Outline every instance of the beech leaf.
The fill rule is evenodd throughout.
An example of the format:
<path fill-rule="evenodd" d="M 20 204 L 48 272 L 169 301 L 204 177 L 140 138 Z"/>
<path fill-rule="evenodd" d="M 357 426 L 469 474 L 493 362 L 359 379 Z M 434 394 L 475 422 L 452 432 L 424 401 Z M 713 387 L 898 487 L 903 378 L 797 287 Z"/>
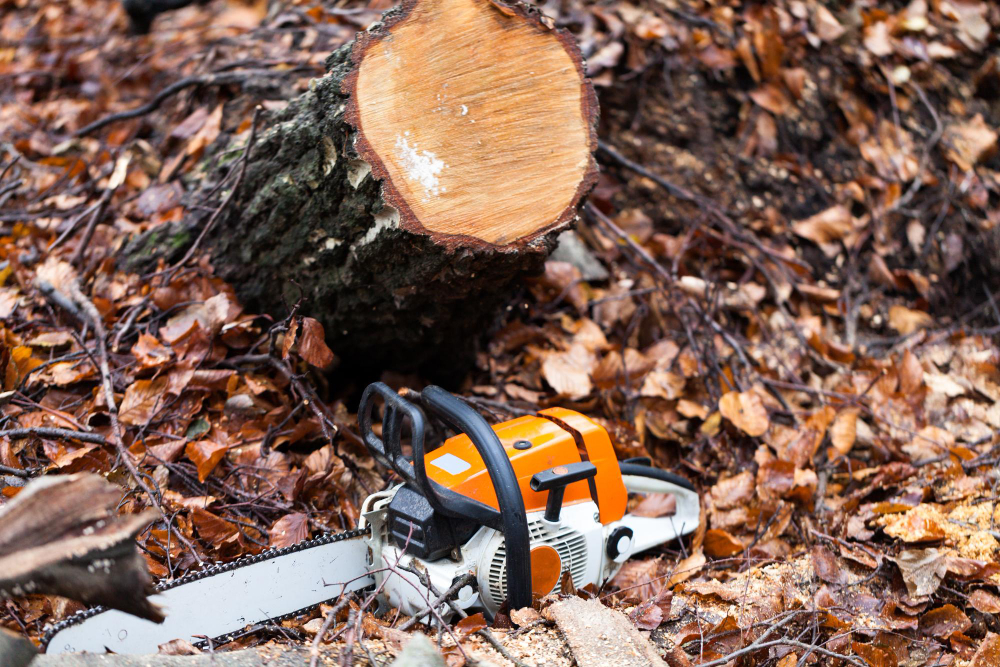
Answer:
<path fill-rule="evenodd" d="M 199 481 L 203 483 L 225 455 L 228 449 L 227 445 L 214 442 L 210 440 L 190 441 L 184 449 L 188 459 L 195 463 L 197 469 Z"/>
<path fill-rule="evenodd" d="M 719 410 L 721 414 L 743 432 L 750 436 L 757 437 L 762 435 L 768 430 L 769 420 L 767 412 L 760 397 L 755 393 L 750 391 L 744 392 L 731 391 L 723 395 L 719 402 Z"/>
<path fill-rule="evenodd" d="M 328 369 L 334 362 L 335 356 L 325 342 L 325 332 L 321 323 L 311 317 L 304 317 L 302 321 L 298 348 L 300 356 L 309 364 L 321 369 Z"/>
<path fill-rule="evenodd" d="M 163 404 L 168 382 L 167 377 L 160 377 L 154 380 L 137 380 L 127 388 L 119 409 L 119 418 L 122 423 L 132 425 L 143 425 L 148 423 Z"/>
<path fill-rule="evenodd" d="M 281 518 L 272 525 L 270 533 L 270 547 L 282 548 L 294 545 L 309 538 L 308 517 L 302 513 L 290 513 Z"/>
<path fill-rule="evenodd" d="M 715 558 L 725 558 L 741 553 L 745 548 L 742 542 L 726 531 L 718 529 L 711 529 L 706 532 L 703 547 L 706 554 Z"/>

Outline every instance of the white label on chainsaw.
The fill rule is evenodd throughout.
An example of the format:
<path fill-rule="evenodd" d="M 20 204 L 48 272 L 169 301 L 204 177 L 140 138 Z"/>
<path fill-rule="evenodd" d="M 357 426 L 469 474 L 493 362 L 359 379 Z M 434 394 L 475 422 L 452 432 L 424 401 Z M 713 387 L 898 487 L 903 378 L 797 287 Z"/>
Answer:
<path fill-rule="evenodd" d="M 471 467 L 470 463 L 451 453 L 447 453 L 429 462 L 433 465 L 438 467 L 451 475 L 457 475 L 467 470 Z"/>

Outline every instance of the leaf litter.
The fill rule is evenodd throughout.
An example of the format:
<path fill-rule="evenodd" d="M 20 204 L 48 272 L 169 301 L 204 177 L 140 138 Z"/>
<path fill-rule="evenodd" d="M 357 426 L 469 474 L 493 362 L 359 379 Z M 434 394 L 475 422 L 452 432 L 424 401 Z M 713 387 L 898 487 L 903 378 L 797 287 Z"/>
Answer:
<path fill-rule="evenodd" d="M 1000 663 L 998 490 L 1000 232 L 996 39 L 1000 16 L 988 2 L 894 2 L 849 9 L 810 0 L 719 5 L 695 0 L 681 5 L 571 2 L 542 8 L 576 34 L 602 101 L 602 175 L 575 235 L 607 277 L 584 279 L 593 266 L 550 260 L 497 332 L 485 332 L 478 364 L 460 388 L 469 400 L 497 419 L 560 404 L 581 411 L 608 428 L 620 457 L 644 456 L 691 479 L 703 494 L 704 526 L 684 542 L 632 560 L 603 589 L 576 591 L 625 611 L 674 664 L 723 664 L 727 657 L 784 665 L 809 663 L 994 665 Z M 326 54 L 375 20 L 385 3 L 334 5 L 297 0 L 275 15 L 236 3 L 189 8 L 161 17 L 150 36 L 129 37 L 117 2 L 54 5 L 29 0 L 7 4 L 0 22 L 0 79 L 14 82 L 0 93 L 0 312 L 2 323 L 2 496 L 14 497 L 27 477 L 50 471 L 103 473 L 126 489 L 120 512 L 134 515 L 154 503 L 124 465 L 127 456 L 168 514 L 139 535 L 138 542 L 154 577 L 176 578 L 207 560 L 228 560 L 355 525 L 361 500 L 387 480 L 358 443 L 351 391 L 307 301 L 282 321 L 243 311 L 232 288 L 217 280 L 204 257 L 182 270 L 119 262 L 118 250 L 140 233 L 203 221 L 191 184 L 207 175 L 203 162 L 230 139 L 246 139 L 255 105 L 277 110 L 321 73 Z M 557 634 L 537 613 L 514 609 L 508 617 L 522 629 L 493 629 L 518 660 L 566 664 Z M 51 595 L 10 600 L 0 623 L 37 640 L 45 625 L 81 608 Z M 153 111 L 77 136 L 91 121 L 136 107 L 181 77 L 230 71 L 232 85 L 193 87 Z M 245 635 L 221 650 L 316 636 L 331 606 Z M 401 618 L 360 615 L 374 646 L 399 651 Z M 464 645 L 502 664 L 475 618 L 455 626 Z M 629 500 L 641 514 L 668 515 L 670 504 L 654 496 Z M 106 353 L 114 412 L 103 389 L 102 351 Z M 344 630 L 351 610 L 340 609 L 332 633 Z M 92 317 L 100 318 L 109 335 L 100 341 Z"/>

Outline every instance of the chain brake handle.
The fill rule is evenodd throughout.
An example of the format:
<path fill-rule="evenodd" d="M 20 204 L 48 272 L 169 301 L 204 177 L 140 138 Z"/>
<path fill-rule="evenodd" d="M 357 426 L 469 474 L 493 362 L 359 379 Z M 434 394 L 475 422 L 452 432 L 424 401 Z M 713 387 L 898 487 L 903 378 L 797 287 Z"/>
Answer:
<path fill-rule="evenodd" d="M 450 517 L 467 519 L 502 532 L 506 546 L 508 595 L 512 609 L 531 605 L 530 541 L 525 507 L 519 484 L 505 449 L 493 430 L 481 415 L 455 396 L 440 387 L 429 386 L 417 395 L 424 406 L 458 433 L 465 433 L 479 452 L 497 497 L 499 510 L 444 487 L 426 477 L 424 438 L 426 418 L 419 405 L 402 397 L 382 382 L 374 382 L 365 389 L 359 408 L 358 417 L 362 438 L 375 459 L 392 469 L 421 493 L 436 511 Z M 376 395 L 384 399 L 381 439 L 372 431 L 372 414 Z M 405 420 L 410 423 L 413 464 L 405 458 L 400 441 Z"/>

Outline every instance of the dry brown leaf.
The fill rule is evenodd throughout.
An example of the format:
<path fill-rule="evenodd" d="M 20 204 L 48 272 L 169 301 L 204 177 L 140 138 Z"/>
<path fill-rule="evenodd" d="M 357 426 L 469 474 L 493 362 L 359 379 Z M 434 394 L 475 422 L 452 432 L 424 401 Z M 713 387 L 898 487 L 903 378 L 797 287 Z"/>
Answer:
<path fill-rule="evenodd" d="M 904 353 L 897 370 L 897 374 L 899 378 L 899 391 L 905 395 L 910 395 L 917 391 L 923 384 L 924 371 L 917 357 L 911 350 L 907 349 Z"/>
<path fill-rule="evenodd" d="M 195 463 L 197 468 L 199 481 L 203 482 L 222 459 L 225 455 L 228 448 L 227 445 L 214 442 L 210 440 L 190 441 L 184 449 L 188 459 Z"/>
<path fill-rule="evenodd" d="M 462 619 L 455 625 L 455 630 L 457 630 L 460 638 L 464 638 L 481 630 L 488 626 L 483 613 L 479 612 Z"/>
<path fill-rule="evenodd" d="M 848 574 L 841 564 L 839 559 L 827 548 L 821 545 L 815 545 L 811 551 L 812 561 L 815 573 L 821 580 L 831 584 L 844 585 L 849 582 Z"/>
<path fill-rule="evenodd" d="M 231 305 L 227 295 L 222 292 L 200 303 L 192 305 L 167 320 L 166 324 L 159 331 L 160 336 L 169 344 L 173 344 L 185 337 L 196 325 L 201 327 L 205 332 L 211 335 L 218 333 L 222 326 L 227 320 Z"/>
<path fill-rule="evenodd" d="M 273 524 L 270 531 L 270 546 L 276 548 L 283 548 L 294 545 L 309 538 L 308 517 L 302 513 L 295 512 L 282 517 Z"/>
<path fill-rule="evenodd" d="M 893 47 L 888 24 L 884 21 L 879 21 L 868 26 L 864 31 L 863 44 L 873 55 L 880 57 L 891 55 L 893 52 Z"/>
<path fill-rule="evenodd" d="M 968 48 L 973 51 L 981 51 L 987 43 L 991 31 L 991 27 L 986 15 L 989 11 L 990 3 L 974 0 L 966 2 L 946 2 L 942 4 L 943 13 L 958 22 L 957 38 Z"/>
<path fill-rule="evenodd" d="M 645 359 L 641 352 L 628 346 L 625 350 L 624 361 L 621 353 L 616 350 L 609 351 L 597 365 L 591 374 L 593 382 L 600 388 L 610 388 L 624 382 L 626 372 L 630 383 L 638 383 L 642 378 L 652 367 L 653 363 Z"/>
<path fill-rule="evenodd" d="M 749 282 L 737 285 L 732 283 L 726 284 L 711 283 L 703 278 L 692 276 L 683 276 L 675 283 L 683 292 L 700 300 L 719 299 L 723 307 L 735 310 L 744 311 L 756 308 L 767 295 L 766 287 L 753 282 Z"/>
<path fill-rule="evenodd" d="M 685 399 L 680 399 L 677 403 L 676 409 L 678 413 L 687 418 L 695 418 L 703 420 L 708 416 L 709 410 L 701 404 Z"/>
<path fill-rule="evenodd" d="M 921 461 L 938 457 L 955 445 L 955 438 L 949 431 L 936 426 L 926 426 L 914 435 L 909 443 L 902 445 L 903 451 L 907 453 L 913 461 Z"/>
<path fill-rule="evenodd" d="M 171 359 L 173 355 L 172 350 L 160 343 L 156 337 L 144 332 L 133 346 L 131 352 L 139 363 L 140 368 L 145 369 L 156 368 L 167 364 Z"/>
<path fill-rule="evenodd" d="M 948 558 L 944 552 L 936 548 L 903 550 L 898 556 L 891 559 L 898 565 L 909 594 L 915 597 L 922 597 L 932 595 L 939 587 L 948 569 Z"/>
<path fill-rule="evenodd" d="M 723 395 L 719 402 L 719 410 L 721 414 L 738 428 L 749 436 L 756 437 L 763 435 L 769 426 L 769 420 L 767 412 L 760 397 L 753 391 L 741 392 L 732 391 Z"/>
<path fill-rule="evenodd" d="M 853 217 L 848 209 L 840 204 L 829 208 L 806 219 L 795 222 L 792 226 L 794 233 L 815 243 L 821 245 L 841 240 L 853 231 Z"/>
<path fill-rule="evenodd" d="M 851 450 L 856 440 L 857 432 L 857 420 L 859 412 L 859 408 L 845 408 L 838 413 L 830 429 L 830 435 L 831 443 L 836 450 L 842 455 L 848 454 Z"/>
<path fill-rule="evenodd" d="M 960 610 L 952 604 L 947 604 L 930 610 L 922 615 L 919 621 L 919 626 L 921 633 L 943 639 L 949 637 L 955 632 L 963 633 L 973 625 L 970 619 Z"/>
<path fill-rule="evenodd" d="M 709 493 L 709 499 L 713 507 L 724 510 L 733 508 L 748 502 L 752 499 L 755 489 L 755 478 L 753 473 L 749 471 L 744 471 L 732 477 L 718 481 L 711 489 Z"/>
<path fill-rule="evenodd" d="M 69 332 L 63 331 L 53 331 L 38 334 L 26 342 L 26 345 L 34 347 L 44 347 L 48 348 L 59 347 L 70 344 L 75 340 Z"/>
<path fill-rule="evenodd" d="M 938 394 L 950 398 L 961 396 L 966 393 L 967 389 L 954 378 L 950 375 L 946 375 L 941 373 L 925 373 L 924 380 L 929 390 L 932 395 Z M 963 378 L 958 377 L 959 381 Z"/>
<path fill-rule="evenodd" d="M 822 41 L 829 42 L 836 41 L 847 31 L 828 9 L 821 3 L 815 4 L 815 11 L 813 21 L 813 25 L 817 35 Z"/>
<path fill-rule="evenodd" d="M 542 374 L 547 383 L 560 395 L 569 399 L 580 399 L 589 395 L 592 389 L 590 374 L 596 365 L 596 360 L 594 354 L 586 349 L 583 345 L 574 343 L 569 350 L 549 353 L 545 358 L 542 364 Z"/>
<path fill-rule="evenodd" d="M 969 601 L 975 609 L 981 612 L 989 614 L 1000 614 L 1000 596 L 997 595 L 984 589 L 975 589 L 969 596 Z"/>
<path fill-rule="evenodd" d="M 542 618 L 541 614 L 532 607 L 526 607 L 519 609 L 514 609 L 510 611 L 511 620 L 519 626 L 523 626 L 541 620 Z"/>
<path fill-rule="evenodd" d="M 321 369 L 328 369 L 334 362 L 335 356 L 325 342 L 325 332 L 321 323 L 310 317 L 302 318 L 301 332 L 299 340 L 299 354 L 309 364 Z"/>
<path fill-rule="evenodd" d="M 856 641 L 851 641 L 851 648 L 855 654 L 860 656 L 872 667 L 895 667 L 896 663 L 895 659 L 891 657 L 889 653 L 881 648 Z"/>
<path fill-rule="evenodd" d="M 768 83 L 748 93 L 749 97 L 757 104 L 761 107 L 774 114 L 780 116 L 785 114 L 791 106 L 791 102 L 781 87 L 774 83 Z"/>
<path fill-rule="evenodd" d="M 925 312 L 908 308 L 897 304 L 890 307 L 888 318 L 889 325 L 898 332 L 903 335 L 908 335 L 922 328 L 930 326 L 933 322 L 932 317 Z"/>
<path fill-rule="evenodd" d="M 682 376 L 668 371 L 654 370 L 647 375 L 640 391 L 640 395 L 646 397 L 657 397 L 670 400 L 678 398 L 681 396 L 687 380 Z"/>
<path fill-rule="evenodd" d="M 193 508 L 190 513 L 192 522 L 197 529 L 199 537 L 218 551 L 236 544 L 239 538 L 239 532 L 234 524 L 212 513 L 200 508 Z"/>
<path fill-rule="evenodd" d="M 119 409 L 119 418 L 122 423 L 133 425 L 146 425 L 164 404 L 168 380 L 165 376 L 151 380 L 137 380 L 127 388 Z"/>
<path fill-rule="evenodd" d="M 888 517 L 888 522 L 885 528 L 886 534 L 908 543 L 915 543 L 941 540 L 946 536 L 941 524 L 941 512 L 929 504 L 923 503 L 903 514 Z"/>
<path fill-rule="evenodd" d="M 157 646 L 157 654 L 162 655 L 177 656 L 200 655 L 202 651 L 186 640 L 178 638 Z"/>
<path fill-rule="evenodd" d="M 967 667 L 995 667 L 1000 664 L 1000 635 L 993 633 L 987 633 L 987 636 L 981 642 L 979 647 Z"/>
<path fill-rule="evenodd" d="M 971 120 L 961 123 L 950 125 L 945 132 L 944 139 L 947 157 L 963 170 L 968 171 L 993 152 L 997 144 L 998 134 L 994 129 L 984 121 L 982 114 L 976 114 Z"/>
<path fill-rule="evenodd" d="M 715 558 L 726 558 L 742 552 L 745 548 L 742 542 L 734 536 L 726 531 L 718 529 L 709 529 L 705 535 L 703 546 L 705 553 L 709 556 Z"/>
<path fill-rule="evenodd" d="M 686 558 L 681 560 L 674 569 L 674 572 L 667 583 L 668 587 L 672 587 L 679 583 L 683 582 L 698 574 L 699 570 L 708 562 L 702 548 L 699 548 Z"/>
<path fill-rule="evenodd" d="M 282 359 L 287 360 L 290 354 L 292 348 L 296 342 L 299 325 L 299 320 L 295 317 L 291 322 L 287 331 L 283 334 L 281 343 Z"/>
<path fill-rule="evenodd" d="M 787 499 L 803 503 L 808 505 L 812 503 L 814 493 L 818 482 L 818 478 L 813 470 L 798 468 L 791 462 L 783 460 L 772 460 L 759 465 L 757 479 L 757 491 L 761 499 L 770 502 L 780 499 Z"/>
<path fill-rule="evenodd" d="M 59 362 L 49 367 L 45 376 L 50 379 L 52 383 L 58 386 L 67 386 L 91 377 L 95 376 L 97 371 L 88 359 L 75 361 Z"/>
<path fill-rule="evenodd" d="M 634 559 L 627 561 L 611 581 L 611 585 L 621 590 L 621 595 L 624 599 L 639 602 L 653 599 L 665 586 L 665 580 L 660 576 L 662 563 L 659 559 L 649 558 L 644 560 Z"/>

